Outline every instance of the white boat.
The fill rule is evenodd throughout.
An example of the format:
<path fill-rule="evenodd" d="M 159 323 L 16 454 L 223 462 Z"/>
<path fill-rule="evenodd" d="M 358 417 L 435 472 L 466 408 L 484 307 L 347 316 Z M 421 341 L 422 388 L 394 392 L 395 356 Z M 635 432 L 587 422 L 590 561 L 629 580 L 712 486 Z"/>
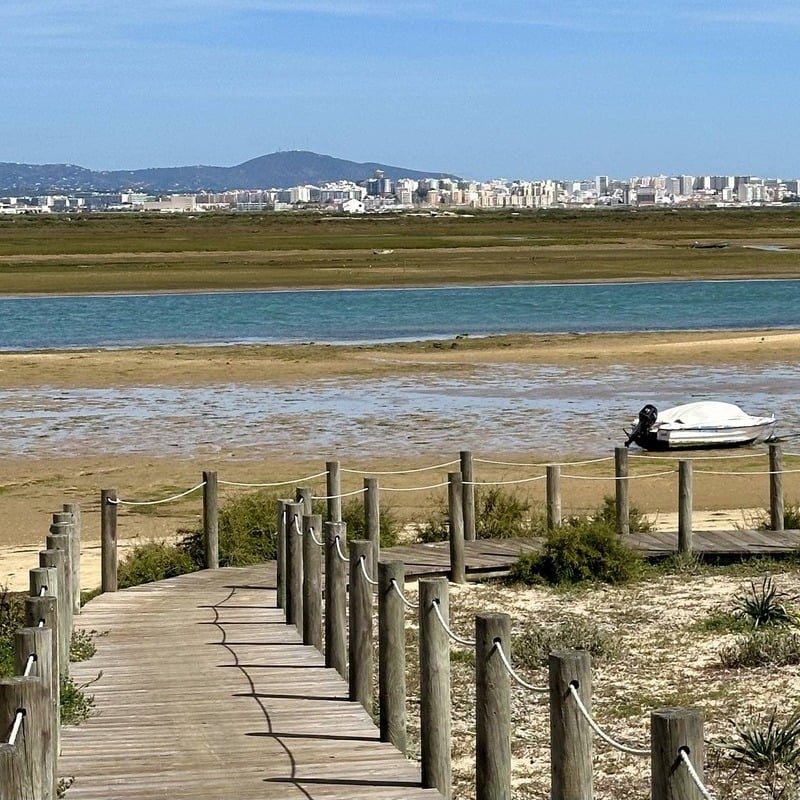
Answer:
<path fill-rule="evenodd" d="M 696 448 L 716 448 L 742 446 L 774 438 L 775 416 L 753 416 L 745 412 L 738 406 L 730 403 L 714 401 L 699 401 L 678 406 L 659 412 L 655 406 L 649 404 L 643 407 L 629 434 L 625 446 L 634 443 L 645 449 L 652 450 Z"/>

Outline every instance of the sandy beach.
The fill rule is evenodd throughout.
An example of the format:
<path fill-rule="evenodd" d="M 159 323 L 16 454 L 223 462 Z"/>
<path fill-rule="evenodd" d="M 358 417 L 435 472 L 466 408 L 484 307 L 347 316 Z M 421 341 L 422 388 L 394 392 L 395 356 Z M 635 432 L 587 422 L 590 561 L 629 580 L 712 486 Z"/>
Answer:
<path fill-rule="evenodd" d="M 99 492 L 106 487 L 116 489 L 119 497 L 136 503 L 164 499 L 198 486 L 204 470 L 215 470 L 224 482 L 223 497 L 253 488 L 235 485 L 292 481 L 323 472 L 326 460 L 342 460 L 344 492 L 361 489 L 364 475 L 437 466 L 424 472 L 380 475 L 384 501 L 403 520 L 419 519 L 436 502 L 461 448 L 483 460 L 476 467 L 476 480 L 500 482 L 527 480 L 513 487 L 535 503 L 543 501 L 542 463 L 564 461 L 564 513 L 595 509 L 613 491 L 611 454 L 623 437 L 617 421 L 602 421 L 609 429 L 588 448 L 579 436 L 551 441 L 507 433 L 535 429 L 536 420 L 514 412 L 519 398 L 501 396 L 512 383 L 492 383 L 491 374 L 553 376 L 554 386 L 568 374 L 571 384 L 560 388 L 554 404 L 574 392 L 590 411 L 595 393 L 615 394 L 602 383 L 604 375 L 654 368 L 680 384 L 684 370 L 714 374 L 707 390 L 725 396 L 728 377 L 769 368 L 774 391 L 800 360 L 800 331 L 752 331 L 631 335 L 509 336 L 372 346 L 266 346 L 20 353 L 0 354 L 0 416 L 5 434 L 0 438 L 0 506 L 3 510 L 1 583 L 24 584 L 53 514 L 65 501 L 82 504 L 87 557 L 99 538 Z M 696 526 L 742 526 L 768 502 L 767 464 L 762 449 L 707 463 L 695 478 Z M 120 508 L 119 538 L 132 541 L 173 536 L 178 529 L 198 524 L 202 510 L 199 491 L 171 503 Z M 657 475 L 632 484 L 632 502 L 665 526 L 676 509 L 675 461 L 643 456 L 632 460 L 632 474 Z M 449 416 L 446 401 L 426 410 L 430 383 L 443 380 L 481 396 L 468 416 Z M 332 404 L 324 414 L 304 414 L 303 405 L 322 389 L 334 396 L 347 390 L 347 402 Z M 248 415 L 249 403 L 259 396 L 280 397 L 280 405 Z M 800 484 L 790 472 L 784 477 L 787 502 L 800 495 Z M 154 410 L 136 416 L 140 391 L 146 391 Z M 417 402 L 409 414 L 400 410 L 397 389 Z M 376 405 L 353 409 L 358 393 L 369 394 Z M 178 411 L 193 398 L 201 398 L 184 419 Z M 324 477 L 304 481 L 324 495 Z M 228 402 L 239 402 L 234 415 L 224 415 Z M 620 408 L 622 421 L 639 410 Z"/>

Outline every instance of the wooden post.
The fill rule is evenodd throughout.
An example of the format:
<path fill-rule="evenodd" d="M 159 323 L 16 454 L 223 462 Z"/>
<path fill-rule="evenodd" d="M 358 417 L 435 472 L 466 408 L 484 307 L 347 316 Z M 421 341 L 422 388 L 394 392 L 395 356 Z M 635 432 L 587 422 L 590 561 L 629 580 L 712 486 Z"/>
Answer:
<path fill-rule="evenodd" d="M 302 531 L 303 503 L 296 502 L 287 504 L 286 521 L 286 555 L 287 587 L 285 613 L 286 623 L 295 626 L 302 637 L 303 614 L 302 603 L 302 596 L 303 552 L 301 539 Z"/>
<path fill-rule="evenodd" d="M 622 536 L 630 533 L 629 473 L 628 448 L 621 446 L 615 448 L 615 491 L 616 523 L 617 533 Z"/>
<path fill-rule="evenodd" d="M 483 613 L 476 615 L 476 800 L 498 800 L 511 797 L 511 696 L 510 677 L 494 644 L 500 644 L 506 657 L 511 658 L 511 622 L 509 614 Z"/>
<path fill-rule="evenodd" d="M 49 566 L 29 569 L 29 596 L 34 597 L 45 596 L 58 597 L 58 589 L 57 585 L 58 577 L 58 570 L 56 566 Z M 52 555 L 53 559 L 58 559 L 60 551 L 47 551 L 40 551 L 40 561 L 48 560 Z"/>
<path fill-rule="evenodd" d="M 54 635 L 57 639 L 58 667 L 60 674 L 66 675 L 68 671 L 69 659 L 69 650 L 71 639 L 71 632 L 68 628 L 64 607 L 65 603 L 64 592 L 62 588 L 65 582 L 65 574 L 63 566 L 64 556 L 62 551 L 54 548 L 45 550 L 39 552 L 39 559 L 40 567 L 56 570 L 56 578 L 48 582 L 48 591 L 45 596 L 51 596 L 57 599 L 57 626 L 54 630 Z M 31 586 L 35 578 L 31 574 Z M 42 588 L 40 583 L 38 588 Z"/>
<path fill-rule="evenodd" d="M 423 578 L 419 580 L 419 656 L 420 692 L 421 768 L 422 784 L 423 788 L 436 788 L 448 800 L 451 796 L 451 720 L 450 655 L 449 638 L 442 626 L 434 609 L 434 601 L 438 601 L 441 614 L 445 620 L 449 619 L 448 585 L 446 577 L 433 578 Z"/>
<path fill-rule="evenodd" d="M 57 598 L 52 596 L 25 597 L 25 627 L 45 627 L 51 630 L 51 644 L 52 662 L 51 669 L 54 674 L 60 676 L 65 673 L 61 672 L 60 665 L 61 661 L 60 644 L 58 637 L 58 616 L 59 612 Z M 55 685 L 60 686 L 59 679 Z"/>
<path fill-rule="evenodd" d="M 82 588 L 81 579 L 81 541 L 82 533 L 81 528 L 82 524 L 81 507 L 76 503 L 66 503 L 62 505 L 63 512 L 71 515 L 72 520 L 71 538 L 70 542 L 73 588 L 73 615 L 79 614 L 81 610 L 81 592 Z"/>
<path fill-rule="evenodd" d="M 15 671 L 19 676 L 27 673 L 29 656 L 36 657 L 27 674 L 40 678 L 44 687 L 47 704 L 46 709 L 48 718 L 47 727 L 53 734 L 42 744 L 46 754 L 43 764 L 43 785 L 50 788 L 52 798 L 56 798 L 57 788 L 57 760 L 59 752 L 59 738 L 60 710 L 56 705 L 56 699 L 59 695 L 57 686 L 58 674 L 53 671 L 53 633 L 48 627 L 25 627 L 17 631 L 15 637 Z"/>
<path fill-rule="evenodd" d="M 326 495 L 328 496 L 327 505 L 328 521 L 337 522 L 342 521 L 341 480 L 340 461 L 328 461 L 326 464 L 327 477 L 326 478 Z"/>
<path fill-rule="evenodd" d="M 322 540 L 322 515 L 304 515 L 303 524 L 303 643 L 317 648 L 321 653 L 323 649 L 322 632 L 322 558 L 320 547 L 316 542 Z"/>
<path fill-rule="evenodd" d="M 75 542 L 75 516 L 70 512 L 62 510 L 53 514 L 49 533 L 66 534 L 68 538 L 65 564 L 69 564 L 69 583 L 67 594 L 71 604 L 70 615 L 71 617 L 80 612 L 80 581 L 76 579 L 75 572 L 80 570 L 80 554 Z"/>
<path fill-rule="evenodd" d="M 62 555 L 62 568 L 59 568 L 58 585 L 59 621 L 62 628 L 62 638 L 66 649 L 68 670 L 68 654 L 71 641 L 73 625 L 72 578 L 70 559 L 70 536 L 66 533 L 50 534 L 46 536 L 47 550 L 39 552 L 48 553 L 52 550 L 59 550 Z M 40 566 L 49 567 L 55 565 L 47 560 L 42 561 L 43 556 L 40 554 Z"/>
<path fill-rule="evenodd" d="M 464 537 L 466 541 L 474 541 L 476 537 L 476 517 L 473 456 L 471 451 L 463 450 L 460 454 L 460 469 L 463 487 L 462 492 L 462 513 L 464 529 Z"/>
<path fill-rule="evenodd" d="M 289 499 L 278 499 L 277 504 L 276 543 L 276 571 L 277 593 L 277 604 L 278 608 L 285 608 L 286 604 L 286 584 L 287 580 L 286 565 L 286 551 L 287 545 L 286 536 L 287 532 L 286 519 L 287 507 L 292 501 Z"/>
<path fill-rule="evenodd" d="M 325 529 L 325 663 L 326 667 L 335 669 L 343 679 L 348 680 L 347 657 L 347 563 L 339 556 L 339 547 L 344 554 L 346 550 L 346 525 L 341 522 L 325 522 Z"/>
<path fill-rule="evenodd" d="M 693 488 L 692 483 L 693 467 L 692 460 L 679 460 L 678 517 L 678 550 L 680 554 L 688 554 L 692 552 L 692 540 L 693 536 L 692 523 L 692 513 L 693 505 L 692 494 Z"/>
<path fill-rule="evenodd" d="M 371 576 L 378 576 L 378 563 L 380 559 L 380 499 L 378 478 L 364 478 L 364 484 L 365 536 L 372 544 L 373 560 L 369 571 Z"/>
<path fill-rule="evenodd" d="M 352 540 L 349 547 L 349 625 L 349 692 L 350 700 L 359 702 L 372 716 L 373 650 L 373 630 L 372 619 L 373 591 L 362 571 L 362 558 L 367 567 L 372 563 L 371 544 L 368 540 Z"/>
<path fill-rule="evenodd" d="M 41 677 L 13 677 L 0 680 L 0 724 L 4 729 L 9 730 L 19 708 L 25 711 L 15 744 L 15 752 L 12 758 L 13 767 L 8 777 L 10 781 L 2 786 L 3 797 L 42 800 L 55 800 L 52 791 L 52 784 L 47 781 L 48 752 L 52 742 L 54 732 L 50 726 L 50 709 L 43 682 Z"/>
<path fill-rule="evenodd" d="M 465 583 L 464 529 L 463 510 L 463 487 L 462 474 L 458 472 L 448 473 L 449 546 L 450 552 L 450 580 L 455 583 Z"/>
<path fill-rule="evenodd" d="M 386 562 L 380 561 L 378 567 L 378 599 L 379 605 L 378 626 L 380 741 L 391 742 L 400 752 L 405 753 L 407 745 L 406 716 L 405 629 L 405 612 L 403 600 L 398 591 L 403 592 L 405 580 L 405 565 L 398 561 Z"/>
<path fill-rule="evenodd" d="M 583 717 L 569 689 L 570 684 L 575 685 L 586 709 L 591 713 L 591 673 L 590 656 L 586 651 L 567 650 L 550 653 L 549 660 L 551 758 L 551 800 L 592 800 L 592 730 Z"/>
<path fill-rule="evenodd" d="M 680 708 L 662 708 L 651 712 L 651 800 L 701 800 L 702 796 L 693 781 L 689 772 L 680 755 L 680 750 L 685 748 L 701 782 L 704 774 L 703 716 L 701 710 Z"/>
<path fill-rule="evenodd" d="M 218 502 L 218 482 L 217 471 L 204 471 L 202 475 L 203 483 L 203 521 L 205 564 L 205 569 L 219 569 L 219 525 Z"/>
<path fill-rule="evenodd" d="M 115 489 L 103 489 L 101 493 L 100 505 L 101 515 L 101 589 L 102 593 L 111 592 L 116 592 L 118 588 L 117 573 L 117 495 Z"/>
<path fill-rule="evenodd" d="M 561 495 L 560 486 L 560 465 L 546 465 L 546 522 L 548 531 L 561 526 L 562 520 Z"/>
<path fill-rule="evenodd" d="M 784 530 L 784 509 L 783 478 L 782 447 L 778 444 L 769 444 L 770 496 L 770 514 L 771 530 L 780 531 Z"/>
<path fill-rule="evenodd" d="M 313 514 L 313 492 L 311 487 L 296 487 L 295 501 L 302 504 L 303 508 L 302 512 L 302 516 Z"/>

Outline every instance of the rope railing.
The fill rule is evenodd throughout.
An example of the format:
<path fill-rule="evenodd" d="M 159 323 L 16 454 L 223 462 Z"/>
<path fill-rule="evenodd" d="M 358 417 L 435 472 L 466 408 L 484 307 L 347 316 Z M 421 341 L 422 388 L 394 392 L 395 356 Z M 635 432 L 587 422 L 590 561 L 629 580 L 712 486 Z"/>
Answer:
<path fill-rule="evenodd" d="M 629 754 L 640 756 L 651 756 L 651 749 L 639 748 L 623 744 L 614 739 L 605 732 L 593 718 L 587 709 L 579 695 L 575 682 L 570 682 L 569 687 L 570 693 L 575 701 L 582 716 L 596 734 L 607 743 L 616 749 Z"/>
<path fill-rule="evenodd" d="M 711 475 L 744 476 L 772 475 L 785 474 L 800 473 L 800 469 L 783 469 L 779 470 L 747 471 L 723 471 L 701 470 L 694 470 L 694 474 Z"/>
<path fill-rule="evenodd" d="M 519 686 L 530 691 L 541 693 L 549 692 L 549 687 L 542 687 L 531 684 L 522 679 L 514 669 L 503 648 L 500 640 L 494 640 L 494 647 L 500 657 L 501 661 L 509 675 Z"/>
<path fill-rule="evenodd" d="M 23 719 L 26 715 L 26 710 L 23 708 L 18 708 L 15 714 L 14 720 L 7 742 L 8 745 L 15 746 L 22 724 Z"/>
<path fill-rule="evenodd" d="M 449 481 L 444 481 L 438 483 L 425 486 L 405 488 L 406 487 L 389 487 L 381 486 L 381 492 L 407 492 L 424 491 L 444 487 L 449 485 Z"/>
<path fill-rule="evenodd" d="M 546 462 L 524 463 L 513 462 L 493 460 L 478 458 L 473 459 L 474 463 L 481 463 L 498 466 L 533 467 L 540 467 L 549 465 L 554 466 L 575 466 L 608 461 L 613 460 L 613 456 L 568 462 Z"/>
<path fill-rule="evenodd" d="M 476 641 L 461 637 L 451 630 L 440 609 L 440 602 L 438 599 L 434 599 L 431 605 L 440 623 L 450 639 L 464 646 L 473 647 L 476 645 Z"/>
<path fill-rule="evenodd" d="M 370 585 L 377 586 L 379 582 L 371 578 L 367 571 L 366 566 L 366 558 L 363 554 L 359 559 L 360 570 L 364 578 Z"/>
<path fill-rule="evenodd" d="M 219 484 L 248 488 L 269 488 L 299 484 L 308 481 L 314 480 L 328 475 L 328 470 L 322 472 L 300 478 L 276 482 L 266 483 L 249 483 L 219 480 Z"/>
<path fill-rule="evenodd" d="M 33 664 L 39 659 L 35 653 L 31 653 L 27 658 L 23 674 L 24 677 L 29 677 L 33 668 Z"/>
<path fill-rule="evenodd" d="M 381 476 L 392 475 L 411 474 L 445 468 L 459 463 L 458 459 L 435 465 L 402 470 L 380 471 L 349 468 L 342 468 L 341 472 L 346 473 Z"/>
<path fill-rule="evenodd" d="M 680 460 L 690 460 L 694 462 L 704 461 L 744 459 L 763 458 L 768 455 L 765 451 L 756 453 L 738 454 L 711 456 L 704 455 L 700 456 L 670 455 L 644 454 L 642 453 L 630 453 L 628 457 L 632 459 L 661 460 L 675 461 Z M 785 455 L 794 455 L 788 453 Z"/>
<path fill-rule="evenodd" d="M 624 481 L 642 479 L 649 479 L 677 473 L 677 469 L 671 469 L 657 472 L 638 475 L 616 476 L 582 476 L 562 473 L 560 478 L 577 480 L 598 481 L 608 480 L 613 481 Z"/>
<path fill-rule="evenodd" d="M 705 800 L 716 800 L 710 792 L 700 778 L 691 760 L 687 747 L 681 747 L 678 751 L 678 755 L 685 766 L 693 782 L 702 795 Z"/>
<path fill-rule="evenodd" d="M 405 606 L 410 609 L 415 609 L 419 608 L 419 604 L 413 602 L 408 599 L 400 588 L 398 582 L 393 577 L 390 581 L 390 583 L 393 588 L 398 595 Z"/>
<path fill-rule="evenodd" d="M 303 534 L 302 527 L 302 522 L 298 514 L 294 514 L 292 520 L 292 525 L 295 529 L 295 533 L 300 536 L 304 535 Z"/>
<path fill-rule="evenodd" d="M 496 481 L 492 482 L 486 481 L 463 481 L 463 485 L 468 486 L 491 486 L 514 485 L 533 482 L 546 479 L 546 475 L 540 475 L 538 476 L 520 479 L 515 479 L 504 481 Z"/>
<path fill-rule="evenodd" d="M 139 506 L 148 506 L 171 502 L 182 498 L 197 491 L 206 485 L 205 480 L 197 485 L 181 493 L 173 495 L 169 497 L 157 500 L 145 501 L 131 501 L 118 498 L 109 498 L 108 502 L 114 505 Z"/>
<path fill-rule="evenodd" d="M 321 546 L 324 544 L 323 539 L 317 539 L 315 534 L 315 530 L 313 526 L 309 526 L 309 533 L 312 539 L 316 545 Z"/>
<path fill-rule="evenodd" d="M 334 540 L 335 547 L 338 555 L 341 561 L 348 562 L 349 560 L 342 550 L 341 543 L 341 537 L 337 535 Z"/>
<path fill-rule="evenodd" d="M 353 491 L 338 494 L 328 495 L 313 495 L 311 499 L 325 501 L 330 500 L 341 499 L 358 495 L 363 494 L 368 490 L 365 488 L 361 488 Z"/>

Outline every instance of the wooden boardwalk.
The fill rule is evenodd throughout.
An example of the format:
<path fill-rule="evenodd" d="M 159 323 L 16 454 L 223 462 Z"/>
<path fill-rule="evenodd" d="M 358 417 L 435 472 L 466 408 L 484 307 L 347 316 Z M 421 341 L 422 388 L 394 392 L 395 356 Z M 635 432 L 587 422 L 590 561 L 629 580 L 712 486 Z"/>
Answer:
<path fill-rule="evenodd" d="M 773 531 L 741 530 L 693 532 L 693 551 L 702 556 L 726 557 L 785 554 L 800 547 L 800 530 Z M 521 553 L 536 551 L 541 548 L 542 540 L 536 538 L 483 539 L 465 543 L 465 561 L 467 576 L 473 579 L 507 573 L 509 567 Z M 447 574 L 449 567 L 449 542 L 439 542 L 427 544 L 413 544 L 394 547 L 382 551 L 382 558 L 405 562 L 407 576 L 412 578 Z M 650 532 L 630 534 L 623 539 L 627 544 L 646 558 L 666 556 L 677 552 L 677 532 Z"/>
<path fill-rule="evenodd" d="M 420 789 L 420 769 L 392 746 L 378 741 L 378 730 L 361 706 L 348 700 L 347 685 L 312 647 L 305 646 L 276 605 L 274 563 L 249 568 L 206 571 L 98 597 L 86 606 L 78 621 L 83 628 L 98 631 L 96 656 L 71 668 L 78 684 L 94 681 L 88 691 L 95 696 L 96 714 L 80 726 L 64 728 L 58 775 L 75 778 L 66 800 L 282 800 L 327 798 L 408 800 L 440 798 L 438 791 Z"/>
<path fill-rule="evenodd" d="M 80 726 L 63 729 L 59 776 L 75 780 L 66 793 L 67 800 L 252 800 L 334 799 L 411 800 L 441 797 L 435 790 L 420 788 L 420 769 L 390 745 L 378 741 L 378 730 L 361 706 L 348 700 L 348 686 L 313 647 L 306 646 L 276 604 L 275 565 L 271 563 L 248 568 L 205 571 L 94 598 L 76 621 L 84 629 L 97 631 L 95 657 L 72 666 L 73 678 L 95 696 L 96 714 Z M 730 555 L 786 552 L 800 546 L 800 531 L 771 532 L 741 530 L 694 534 L 695 550 L 705 554 Z M 541 540 L 507 539 L 467 542 L 465 548 L 467 571 L 472 578 L 505 572 L 521 552 L 539 549 Z M 385 559 L 405 561 L 408 577 L 446 574 L 449 567 L 448 542 L 391 548 L 382 554 Z M 628 543 L 648 557 L 676 552 L 676 533 L 647 533 L 628 536 Z"/>

